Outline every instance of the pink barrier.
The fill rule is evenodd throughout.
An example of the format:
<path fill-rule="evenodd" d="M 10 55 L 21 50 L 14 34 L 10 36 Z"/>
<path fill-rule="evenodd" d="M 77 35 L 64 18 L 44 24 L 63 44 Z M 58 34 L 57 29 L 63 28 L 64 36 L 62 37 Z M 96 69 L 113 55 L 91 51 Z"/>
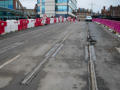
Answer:
<path fill-rule="evenodd" d="M 112 29 L 116 31 L 115 32 L 119 33 L 120 35 L 120 21 L 111 20 L 105 19 L 101 19 L 97 18 L 92 20 L 93 22 L 97 22 L 106 26 L 107 26 Z"/>

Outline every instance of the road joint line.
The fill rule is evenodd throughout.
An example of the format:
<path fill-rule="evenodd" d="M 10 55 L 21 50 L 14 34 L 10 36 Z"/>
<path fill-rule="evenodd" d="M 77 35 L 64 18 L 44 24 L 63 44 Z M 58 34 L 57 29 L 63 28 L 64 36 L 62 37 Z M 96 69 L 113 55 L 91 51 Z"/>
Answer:
<path fill-rule="evenodd" d="M 1 69 L 5 66 L 11 63 L 21 56 L 21 55 L 18 54 L 18 55 L 11 59 L 6 62 L 0 66 L 0 70 Z"/>

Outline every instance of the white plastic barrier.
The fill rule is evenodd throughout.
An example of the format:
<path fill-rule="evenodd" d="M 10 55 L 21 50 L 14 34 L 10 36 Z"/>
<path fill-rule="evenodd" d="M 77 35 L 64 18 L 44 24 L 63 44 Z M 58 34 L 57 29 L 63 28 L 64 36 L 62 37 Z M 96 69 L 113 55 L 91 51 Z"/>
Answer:
<path fill-rule="evenodd" d="M 53 24 L 54 22 L 54 18 L 50 18 L 50 24 Z"/>
<path fill-rule="evenodd" d="M 44 25 L 45 25 L 46 19 L 42 18 L 42 22 L 40 22 Z"/>
<path fill-rule="evenodd" d="M 29 20 L 28 27 L 29 28 L 35 27 L 35 19 L 27 19 Z"/>
<path fill-rule="evenodd" d="M 59 20 L 60 19 L 56 18 L 57 22 L 56 20 L 57 24 L 59 21 Z"/>
<path fill-rule="evenodd" d="M 5 28 L 5 33 L 14 32 L 18 30 L 18 21 L 16 20 L 7 20 L 6 23 L 7 21 L 7 26 Z"/>
<path fill-rule="evenodd" d="M 64 22 L 66 22 L 66 20 L 68 19 L 64 18 Z"/>
<path fill-rule="evenodd" d="M 62 21 L 62 17 L 59 17 L 60 21 L 61 23 Z"/>

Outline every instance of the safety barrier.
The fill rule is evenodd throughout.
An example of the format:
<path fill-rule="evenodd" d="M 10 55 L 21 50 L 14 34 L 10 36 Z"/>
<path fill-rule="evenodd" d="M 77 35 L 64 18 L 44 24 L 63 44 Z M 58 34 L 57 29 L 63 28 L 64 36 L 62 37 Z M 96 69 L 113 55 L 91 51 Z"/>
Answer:
<path fill-rule="evenodd" d="M 18 21 L 16 20 L 8 20 L 6 21 L 7 25 L 5 28 L 5 33 L 14 32 L 18 30 Z"/>
<path fill-rule="evenodd" d="M 29 28 L 35 27 L 35 19 L 28 19 L 29 23 L 28 24 L 28 28 Z"/>
<path fill-rule="evenodd" d="M 92 20 L 94 22 L 96 22 L 102 24 L 110 28 L 111 30 L 112 28 L 115 32 L 120 34 L 120 21 L 109 20 L 107 19 L 101 19 L 97 18 Z"/>
<path fill-rule="evenodd" d="M 24 30 L 28 28 L 28 26 L 29 20 L 25 19 L 22 19 L 18 21 L 19 25 L 18 23 L 18 31 Z"/>
<path fill-rule="evenodd" d="M 53 24 L 54 22 L 54 18 L 50 18 L 50 24 Z"/>
<path fill-rule="evenodd" d="M 35 23 L 35 27 L 42 26 L 43 26 L 42 19 L 38 18 L 36 18 Z"/>
<path fill-rule="evenodd" d="M 3 21 L 0 21 L 0 34 L 4 34 L 5 32 L 5 26 L 7 26 L 7 22 Z"/>
<path fill-rule="evenodd" d="M 57 18 L 54 18 L 54 23 L 57 23 Z"/>
<path fill-rule="evenodd" d="M 45 24 L 48 24 L 46 25 L 50 24 L 50 18 L 48 17 L 47 16 Z"/>
<path fill-rule="evenodd" d="M 67 19 L 63 17 L 55 18 L 57 17 L 51 18 L 45 17 L 47 18 L 43 18 L 29 19 L 21 19 L 17 21 L 18 20 L 10 20 L 4 21 L 0 21 L 0 35 L 3 34 L 9 33 L 12 32 L 24 30 L 28 28 L 36 27 L 46 25 L 47 24 L 48 26 L 48 24 L 63 23 L 67 21 Z"/>

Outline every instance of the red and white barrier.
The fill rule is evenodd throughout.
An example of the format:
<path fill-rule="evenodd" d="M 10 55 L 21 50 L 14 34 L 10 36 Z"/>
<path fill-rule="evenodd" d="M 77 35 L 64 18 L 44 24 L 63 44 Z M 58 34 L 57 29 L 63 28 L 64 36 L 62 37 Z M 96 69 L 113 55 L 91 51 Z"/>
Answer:
<path fill-rule="evenodd" d="M 54 24 L 57 23 L 57 18 L 54 17 Z"/>
<path fill-rule="evenodd" d="M 3 21 L 0 21 L 0 34 L 4 34 L 5 32 L 5 27 L 7 26 L 7 22 Z"/>
<path fill-rule="evenodd" d="M 28 28 L 29 28 L 35 27 L 35 19 L 28 19 L 29 23 L 28 24 Z"/>
<path fill-rule="evenodd" d="M 27 29 L 28 27 L 29 20 L 25 19 L 20 19 L 18 22 L 18 31 Z"/>
<path fill-rule="evenodd" d="M 7 26 L 5 28 L 5 33 L 8 33 L 18 31 L 18 21 L 16 20 L 7 20 L 6 23 L 7 21 Z"/>
<path fill-rule="evenodd" d="M 18 20 L 7 20 L 6 22 L 4 21 L 0 21 L 0 34 L 8 33 L 18 31 L 24 30 L 28 28 L 36 27 L 45 25 L 45 24 L 49 25 L 47 24 L 63 23 L 66 22 L 67 19 L 63 17 L 55 18 L 57 17 L 52 18 L 45 17 L 41 18 L 31 19 L 26 20 L 28 19 L 21 19 L 17 21 Z M 69 16 L 68 21 L 71 22 L 71 18 Z"/>
<path fill-rule="evenodd" d="M 53 24 L 54 22 L 54 18 L 50 18 L 50 24 Z"/>
<path fill-rule="evenodd" d="M 50 24 L 50 18 L 48 17 L 47 16 L 45 24 L 47 25 Z"/>

